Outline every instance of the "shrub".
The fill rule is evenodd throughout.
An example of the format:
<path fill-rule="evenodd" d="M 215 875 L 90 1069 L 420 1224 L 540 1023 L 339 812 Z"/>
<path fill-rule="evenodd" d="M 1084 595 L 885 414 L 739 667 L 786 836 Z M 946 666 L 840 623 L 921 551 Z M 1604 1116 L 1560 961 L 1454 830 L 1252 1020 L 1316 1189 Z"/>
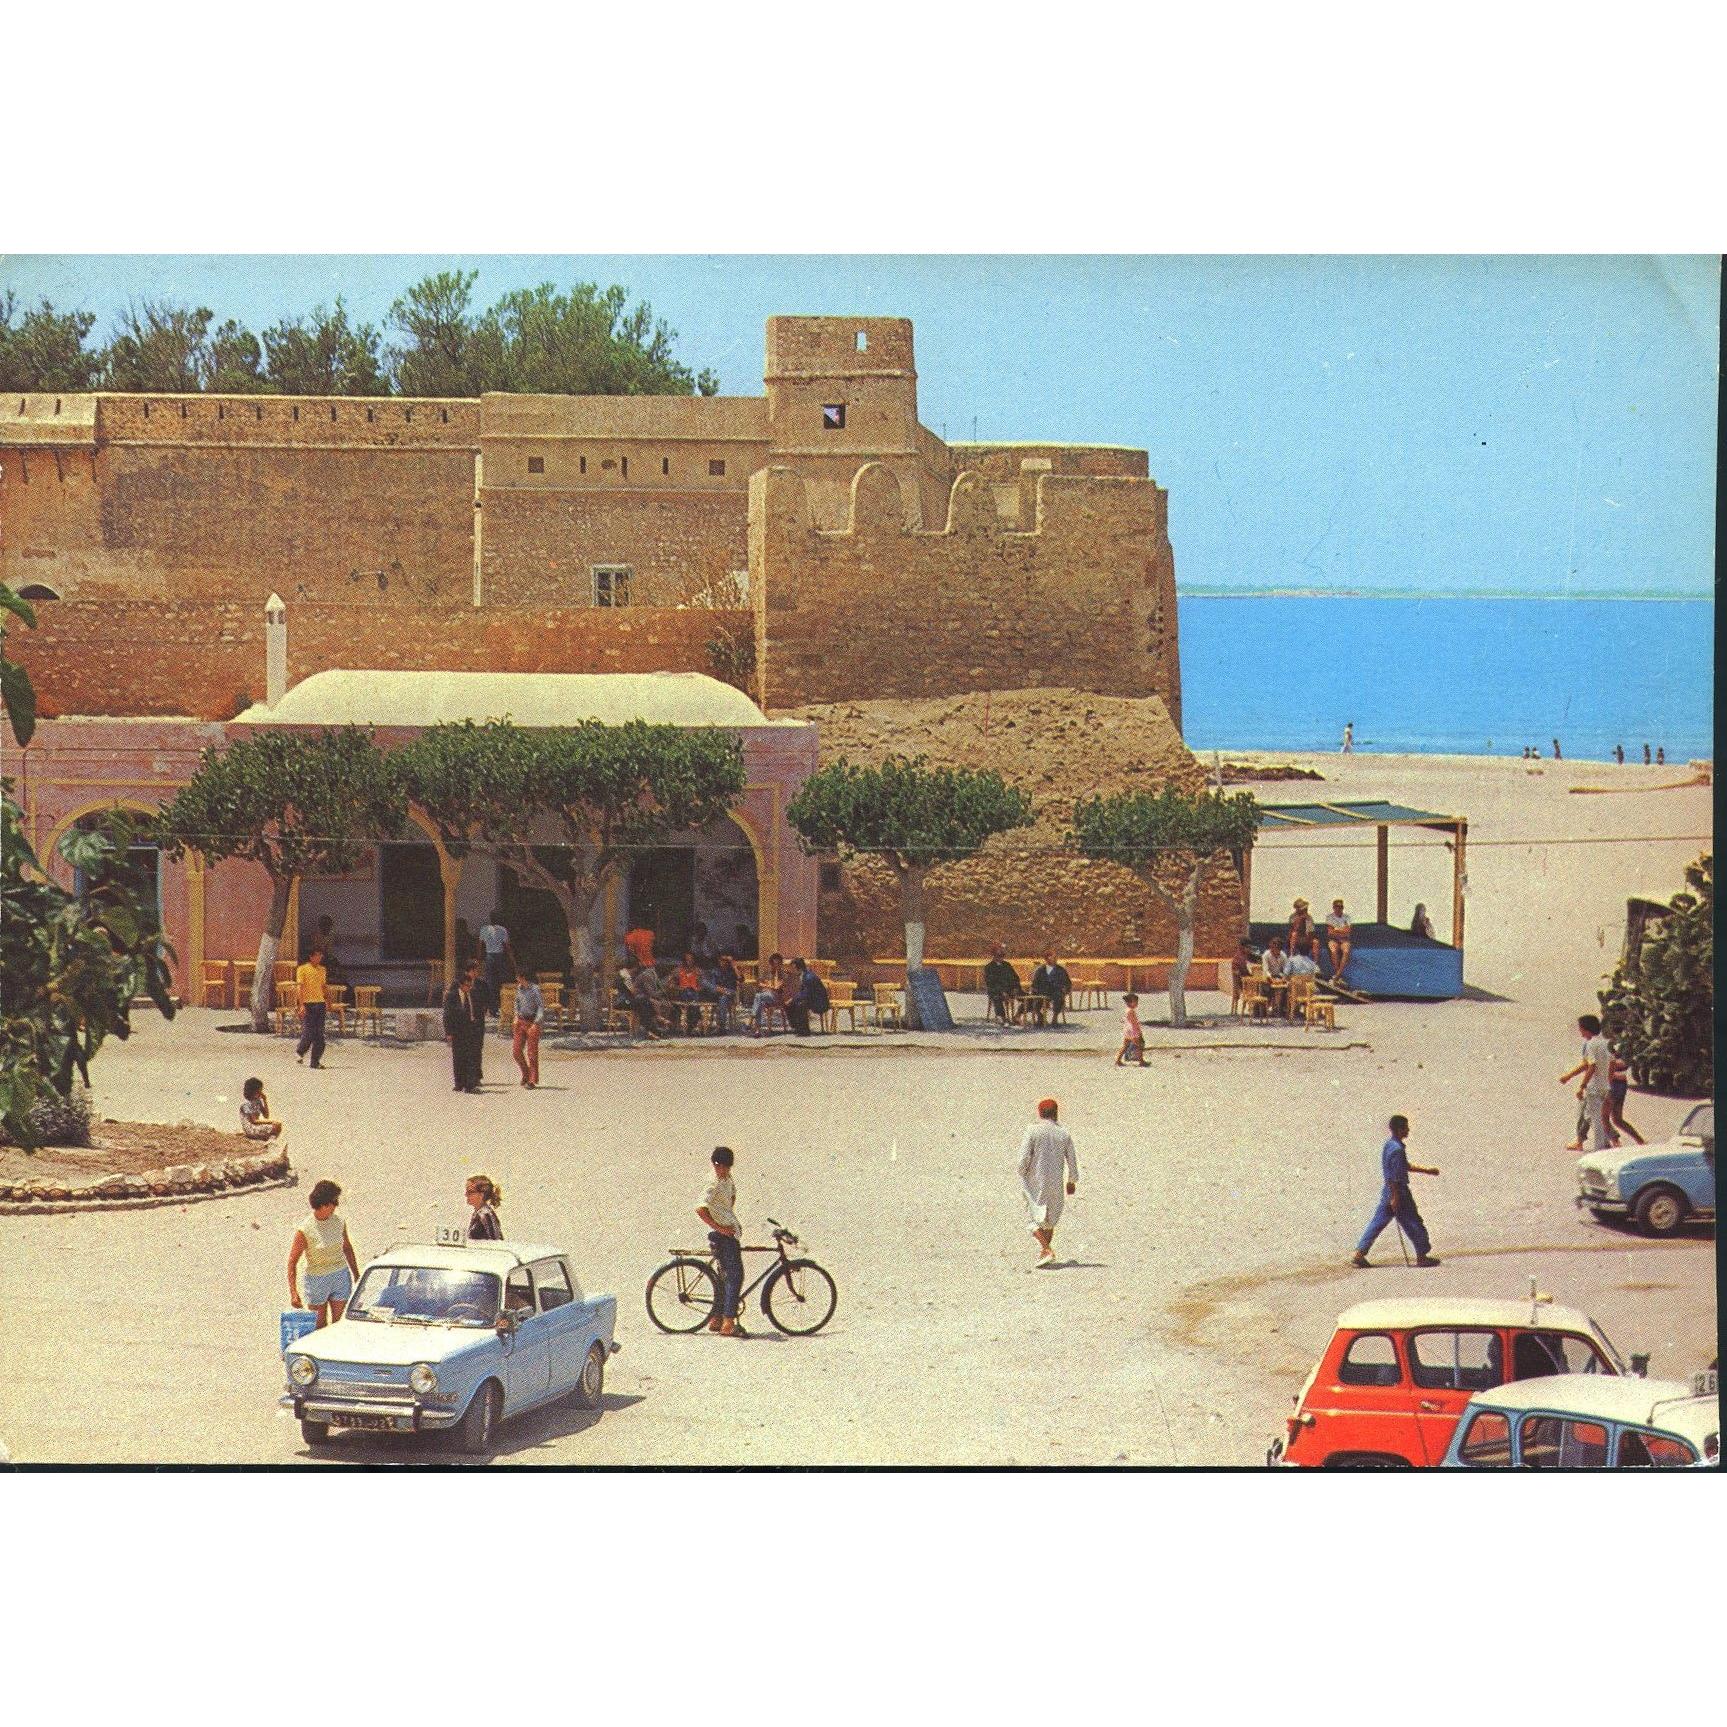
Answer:
<path fill-rule="evenodd" d="M 1694 1096 L 1707 1095 L 1713 1091 L 1713 893 L 1712 856 L 1705 856 L 1686 869 L 1687 890 L 1673 897 L 1670 916 L 1642 943 L 1641 952 L 1622 959 L 1600 996 L 1604 1029 L 1629 1067 L 1634 1082 L 1652 1089 Z"/>
<path fill-rule="evenodd" d="M 75 1085 L 67 1096 L 45 1091 L 30 1104 L 27 1113 L 31 1139 L 37 1144 L 66 1147 L 89 1147 L 92 1143 L 92 1099 L 88 1088 Z"/>

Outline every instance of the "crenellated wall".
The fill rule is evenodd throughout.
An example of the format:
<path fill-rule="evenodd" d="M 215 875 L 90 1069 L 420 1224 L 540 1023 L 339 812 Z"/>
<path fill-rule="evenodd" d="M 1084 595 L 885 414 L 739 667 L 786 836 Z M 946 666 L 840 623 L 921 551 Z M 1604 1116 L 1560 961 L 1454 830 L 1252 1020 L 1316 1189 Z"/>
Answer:
<path fill-rule="evenodd" d="M 1173 560 L 1167 534 L 1167 493 L 1144 479 L 1038 472 L 1022 507 L 1020 479 L 1002 483 L 973 470 L 953 482 L 944 525 L 933 531 L 907 530 L 901 482 L 887 465 L 869 463 L 854 475 L 845 525 L 836 532 L 818 525 L 802 477 L 783 467 L 768 468 L 751 480 L 750 561 L 762 699 L 773 706 L 1060 685 L 1126 696 L 1159 695 L 1180 725 Z"/>
<path fill-rule="evenodd" d="M 236 642 L 249 641 L 266 594 L 278 592 L 300 620 L 297 642 L 321 641 L 323 609 L 342 619 L 308 665 L 469 664 L 476 643 L 559 670 L 641 661 L 708 672 L 712 625 L 677 608 L 748 590 L 764 700 L 777 704 L 1059 685 L 1162 698 L 1180 723 L 1175 594 L 1165 492 L 1149 479 L 1144 450 L 1037 443 L 948 445 L 919 422 L 912 323 L 900 318 L 774 317 L 767 322 L 763 396 L 573 398 L 491 393 L 477 400 L 101 394 L 0 396 L 0 582 L 114 608 L 116 624 L 82 623 L 99 676 L 78 669 L 60 634 L 35 649 L 66 689 L 117 712 L 158 712 L 176 687 L 194 690 L 196 712 L 227 712 L 237 678 Z M 624 618 L 596 605 L 596 566 L 630 570 Z M 123 608 L 138 601 L 180 608 L 173 640 Z M 119 620 L 166 663 L 128 655 Z"/>
<path fill-rule="evenodd" d="M 100 395 L 91 398 L 86 437 L 77 447 L 43 442 L 59 429 L 46 413 L 0 413 L 0 581 L 45 584 L 63 598 L 148 597 L 170 600 L 279 591 L 285 598 L 338 600 L 362 591 L 399 605 L 467 599 L 472 583 L 473 451 L 479 424 L 478 403 L 389 399 Z"/>

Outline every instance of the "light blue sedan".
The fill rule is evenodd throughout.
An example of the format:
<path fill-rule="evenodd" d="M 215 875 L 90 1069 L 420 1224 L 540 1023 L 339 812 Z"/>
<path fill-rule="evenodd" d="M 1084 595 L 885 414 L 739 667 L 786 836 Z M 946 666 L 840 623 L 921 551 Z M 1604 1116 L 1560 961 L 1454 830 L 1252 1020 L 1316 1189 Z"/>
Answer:
<path fill-rule="evenodd" d="M 1612 1149 L 1588 1152 L 1578 1160 L 1579 1206 L 1587 1206 L 1598 1219 L 1628 1218 L 1645 1232 L 1660 1236 L 1674 1235 L 1688 1221 L 1713 1222 L 1716 1186 L 1713 1102 L 1699 1105 L 1689 1112 L 1673 1140 L 1649 1145 L 1623 1144 Z"/>
<path fill-rule="evenodd" d="M 367 1265 L 340 1321 L 294 1340 L 284 1355 L 288 1387 L 280 1402 L 294 1411 L 308 1446 L 328 1444 L 332 1429 L 414 1433 L 455 1427 L 463 1451 L 488 1452 L 499 1422 L 567 1395 L 583 1408 L 601 1407 L 606 1359 L 620 1347 L 614 1341 L 616 1301 L 613 1295 L 584 1296 L 565 1255 L 553 1246 L 491 1241 L 443 1245 L 397 1245 Z"/>

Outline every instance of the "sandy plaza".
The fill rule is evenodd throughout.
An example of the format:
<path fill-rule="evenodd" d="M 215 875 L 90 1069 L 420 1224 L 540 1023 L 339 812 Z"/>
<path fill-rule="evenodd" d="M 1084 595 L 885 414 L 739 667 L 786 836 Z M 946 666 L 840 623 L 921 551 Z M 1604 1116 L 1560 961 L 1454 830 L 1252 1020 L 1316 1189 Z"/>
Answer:
<path fill-rule="evenodd" d="M 131 1213 L 13 1217 L 0 1222 L 0 1441 L 15 1462 L 313 1462 L 284 1410 L 274 1337 L 287 1243 L 313 1180 L 334 1177 L 361 1257 L 461 1219 L 463 1177 L 484 1168 L 504 1185 L 510 1233 L 566 1245 L 587 1289 L 616 1292 L 618 1342 L 599 1416 L 558 1404 L 503 1428 L 496 1460 L 516 1464 L 1256 1465 L 1343 1307 L 1378 1294 L 1548 1295 L 1592 1314 L 1623 1351 L 1648 1351 L 1653 1375 L 1686 1376 L 1715 1356 L 1715 1242 L 1708 1227 L 1657 1243 L 1576 1211 L 1571 1096 L 1555 1080 L 1575 1056 L 1575 1024 L 1617 953 L 1628 895 L 1672 882 L 1709 843 L 1712 791 L 1686 768 L 1355 754 L 1281 758 L 1319 769 L 1327 797 L 1386 797 L 1470 815 L 1468 997 L 1453 1002 L 1344 1004 L 1337 1033 L 1234 1025 L 1220 996 L 1193 998 L 1210 1026 L 1159 1028 L 1163 998 L 1147 998 L 1148 1070 L 1114 1069 L 1119 1010 L 1075 1014 L 1071 1029 L 1007 1033 L 983 1025 L 981 998 L 955 998 L 960 1035 L 867 1035 L 546 1052 L 541 1090 L 518 1088 L 504 1038 L 487 1038 L 485 1094 L 452 1098 L 443 1046 L 389 1048 L 338 1038 L 320 1074 L 295 1067 L 291 1041 L 226 1030 L 234 1014 L 190 1009 L 168 1026 L 150 1015 L 100 1062 L 98 1110 L 114 1118 L 230 1125 L 244 1073 L 265 1076 L 301 1187 Z M 836 1277 L 840 1306 L 822 1335 L 785 1339 L 754 1317 L 746 1340 L 661 1335 L 648 1324 L 641 1291 L 670 1246 L 694 1244 L 708 1150 L 733 1145 L 746 1241 L 764 1240 L 767 1215 L 791 1224 Z M 1378 1147 L 1390 1112 L 1410 1116 L 1412 1152 L 1444 1172 L 1420 1190 L 1441 1267 L 1407 1270 L 1388 1234 L 1368 1272 L 1349 1269 L 1347 1253 L 1376 1193 Z M 1061 1228 L 1058 1267 L 1036 1273 L 1013 1166 L 1020 1136 L 1041 1096 L 1055 1095 L 1078 1147 L 1082 1181 Z M 1370 895 L 1373 844 L 1257 850 L 1255 915 L 1278 916 L 1293 896 Z M 1450 876 L 1442 841 L 1393 850 L 1394 907 L 1444 901 Z M 460 1461 L 448 1444 L 349 1434 L 315 1460 Z M 1626 1113 L 1650 1141 L 1672 1132 L 1690 1103 L 1632 1092 Z"/>

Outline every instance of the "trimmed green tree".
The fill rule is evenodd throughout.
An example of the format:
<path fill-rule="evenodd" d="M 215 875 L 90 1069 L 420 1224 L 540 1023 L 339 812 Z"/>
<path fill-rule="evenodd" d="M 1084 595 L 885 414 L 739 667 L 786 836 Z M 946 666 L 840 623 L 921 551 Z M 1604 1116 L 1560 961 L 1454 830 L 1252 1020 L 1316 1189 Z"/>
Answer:
<path fill-rule="evenodd" d="M 926 757 L 890 756 L 878 766 L 857 766 L 842 758 L 808 778 L 787 808 L 786 818 L 809 850 L 835 853 L 846 861 L 865 854 L 879 858 L 891 869 L 899 888 L 908 972 L 922 965 L 925 933 L 925 883 L 932 869 L 975 856 L 990 837 L 1029 825 L 1032 815 L 1029 797 L 993 771 L 929 767 Z M 908 990 L 908 1024 L 915 1025 L 916 1003 Z"/>
<path fill-rule="evenodd" d="M 434 726 L 406 745 L 396 758 L 406 795 L 457 855 L 481 851 L 552 895 L 566 919 L 573 978 L 589 1023 L 597 1017 L 600 989 L 592 932 L 594 910 L 608 882 L 624 872 L 633 854 L 715 821 L 737 804 L 747 785 L 740 740 L 735 733 L 632 721 L 620 726 L 588 721 L 566 728 L 524 730 L 506 720 Z"/>
<path fill-rule="evenodd" d="M 529 830 L 538 818 L 528 807 L 534 735 L 506 720 L 496 719 L 483 723 L 466 721 L 427 728 L 391 757 L 410 807 L 437 835 L 445 853 L 460 865 L 476 855 L 502 861 L 520 832 Z M 454 952 L 453 919 L 446 905 L 444 962 L 447 976 L 453 977 Z"/>
<path fill-rule="evenodd" d="M 1710 1095 L 1713 1090 L 1714 1016 L 1713 991 L 1713 855 L 1705 855 L 1685 869 L 1686 890 L 1672 897 L 1669 916 L 1644 939 L 1640 951 L 1620 960 L 1600 998 L 1604 1029 L 1640 1086 L 1687 1095 Z"/>
<path fill-rule="evenodd" d="M 1074 806 L 1074 841 L 1085 857 L 1116 862 L 1127 868 L 1175 914 L 1178 934 L 1177 951 L 1169 982 L 1171 1022 L 1186 1025 L 1185 984 L 1192 963 L 1199 896 L 1206 876 L 1224 861 L 1233 861 L 1239 869 L 1243 853 L 1253 842 L 1262 818 L 1252 794 L 1186 793 L 1172 786 L 1157 792 L 1133 792 L 1083 800 Z"/>
<path fill-rule="evenodd" d="M 154 892 L 129 851 L 139 835 L 133 820 L 117 808 L 65 833 L 57 848 L 61 857 L 82 875 L 82 896 L 69 893 L 47 876 L 27 838 L 8 778 L 0 781 L 0 1124 L 9 1138 L 27 1147 L 36 1141 L 34 1106 L 51 1097 L 70 1098 L 74 1074 L 88 1087 L 90 1062 L 108 1036 L 128 1038 L 133 999 L 146 995 L 166 1017 L 173 1017 L 169 947 L 162 939 Z M 12 734 L 22 748 L 35 730 L 35 698 L 28 674 L 4 654 L 4 628 L 0 626 L 0 689 Z M 0 584 L 0 620 L 13 616 L 33 628 L 33 609 Z"/>
<path fill-rule="evenodd" d="M 162 844 L 174 856 L 197 851 L 210 863 L 240 858 L 263 866 L 273 886 L 270 907 L 260 939 L 250 1004 L 254 1028 L 267 1030 L 274 968 L 293 888 L 307 874 L 336 874 L 354 868 L 368 848 L 400 832 L 407 804 L 393 762 L 374 747 L 370 733 L 352 726 L 318 733 L 266 730 L 204 753 L 196 775 L 164 809 L 157 831 Z"/>

